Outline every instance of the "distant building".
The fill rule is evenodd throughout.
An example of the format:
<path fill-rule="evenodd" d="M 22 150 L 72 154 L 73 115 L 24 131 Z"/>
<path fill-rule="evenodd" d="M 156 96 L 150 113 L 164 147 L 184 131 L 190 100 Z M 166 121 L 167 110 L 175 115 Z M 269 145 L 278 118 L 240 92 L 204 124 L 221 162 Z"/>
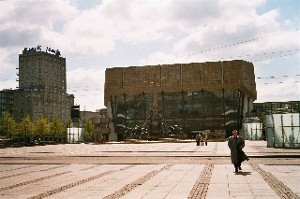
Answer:
<path fill-rule="evenodd" d="M 217 131 L 222 130 L 229 134 L 232 129 L 241 129 L 243 120 L 247 113 L 252 111 L 253 103 L 257 96 L 253 64 L 242 60 L 229 61 L 198 63 L 163 65 L 139 66 L 107 68 L 105 75 L 105 97 L 104 102 L 108 109 L 108 114 L 112 119 L 113 132 L 117 133 L 119 141 L 132 136 L 161 137 L 167 136 L 171 129 L 177 128 L 179 133 L 189 134 L 194 131 L 206 130 Z"/>
<path fill-rule="evenodd" d="M 81 114 L 81 123 L 84 125 L 89 118 L 94 125 L 94 139 L 96 142 L 100 142 L 112 140 L 115 140 L 113 136 L 114 135 L 110 135 L 111 131 L 110 126 L 109 127 L 110 120 L 107 115 L 107 110 L 105 107 L 104 109 L 100 109 L 96 111 L 98 112 L 85 111 L 81 111 L 80 116 Z"/>
<path fill-rule="evenodd" d="M 260 114 L 262 113 L 267 114 L 286 113 L 300 113 L 300 101 L 289 101 L 285 102 L 270 102 L 258 103 L 254 103 L 254 107 L 252 112 Z"/>
<path fill-rule="evenodd" d="M 41 50 L 41 45 L 36 48 L 24 48 L 23 52 L 19 56 L 18 78 L 19 86 L 17 90 L 4 90 L 0 92 L 1 102 L 0 113 L 7 111 L 12 114 L 16 121 L 20 121 L 22 117 L 28 114 L 32 120 L 36 120 L 38 116 L 43 115 L 50 120 L 54 115 L 58 115 L 65 122 L 71 113 L 71 108 L 74 104 L 74 95 L 70 94 L 67 94 L 66 69 L 66 59 L 60 56 L 60 51 L 47 48 L 45 52 Z"/>
<path fill-rule="evenodd" d="M 14 93 L 17 91 L 10 89 L 5 89 L 1 91 L 0 92 L 0 116 L 5 112 L 11 113 L 12 114 L 14 108 L 13 103 L 14 105 Z"/>

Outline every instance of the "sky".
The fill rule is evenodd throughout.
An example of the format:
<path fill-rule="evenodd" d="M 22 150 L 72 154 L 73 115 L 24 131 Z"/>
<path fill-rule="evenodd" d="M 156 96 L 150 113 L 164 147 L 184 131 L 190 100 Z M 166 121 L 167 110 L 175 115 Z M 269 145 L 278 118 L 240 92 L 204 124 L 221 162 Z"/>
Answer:
<path fill-rule="evenodd" d="M 300 0 L 152 0 L 16 0 L 0 0 L 0 89 L 14 89 L 18 86 L 17 79 L 18 56 L 25 47 L 35 47 L 41 44 L 43 52 L 48 47 L 60 50 L 62 57 L 66 58 L 67 68 L 67 93 L 75 95 L 75 104 L 80 105 L 81 110 L 94 111 L 104 107 L 104 85 L 106 68 L 181 63 L 234 60 L 241 59 L 253 63 L 256 77 L 257 102 L 269 102 L 300 101 L 300 16 L 298 12 L 300 8 Z"/>

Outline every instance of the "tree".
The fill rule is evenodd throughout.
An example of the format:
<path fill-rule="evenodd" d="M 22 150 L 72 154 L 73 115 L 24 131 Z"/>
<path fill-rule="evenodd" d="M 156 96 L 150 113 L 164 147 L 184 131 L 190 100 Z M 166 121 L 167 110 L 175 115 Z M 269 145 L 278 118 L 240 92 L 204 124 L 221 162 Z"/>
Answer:
<path fill-rule="evenodd" d="M 49 135 L 50 130 L 50 126 L 46 118 L 44 118 L 46 117 L 42 115 L 40 116 L 39 116 L 35 123 L 35 135 L 43 138 L 48 135 Z"/>
<path fill-rule="evenodd" d="M 50 134 L 55 137 L 61 137 L 59 138 L 64 137 L 65 139 L 66 135 L 66 129 L 63 123 L 60 118 L 56 115 L 52 118 L 52 121 L 50 123 Z"/>
<path fill-rule="evenodd" d="M 34 134 L 35 127 L 33 122 L 32 122 L 30 117 L 29 115 L 25 115 L 21 120 L 21 123 L 19 125 L 19 133 L 22 135 L 24 135 L 24 139 L 27 144 L 28 138 L 29 138 L 33 136 Z"/>
<path fill-rule="evenodd" d="M 85 124 L 84 127 L 84 137 L 85 141 L 94 141 L 94 127 L 95 127 L 91 120 L 89 119 L 88 119 Z"/>
<path fill-rule="evenodd" d="M 66 122 L 66 128 L 71 128 L 72 124 L 72 120 L 71 117 L 68 117 L 67 121 Z"/>
<path fill-rule="evenodd" d="M 1 119 L 2 122 L 0 128 L 1 128 L 0 131 L 4 134 L 2 135 L 9 137 L 10 139 L 12 135 L 16 134 L 17 126 L 16 122 L 15 121 L 11 115 L 10 113 L 6 112 L 5 111 Z"/>

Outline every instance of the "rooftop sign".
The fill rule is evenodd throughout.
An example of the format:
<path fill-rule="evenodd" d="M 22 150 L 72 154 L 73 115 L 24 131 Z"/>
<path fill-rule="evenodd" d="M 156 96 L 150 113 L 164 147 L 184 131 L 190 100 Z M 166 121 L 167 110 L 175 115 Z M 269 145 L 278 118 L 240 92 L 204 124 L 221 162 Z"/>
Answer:
<path fill-rule="evenodd" d="M 31 48 L 25 47 L 22 52 L 24 54 L 29 54 L 35 52 L 42 52 L 42 50 L 41 45 L 36 46 L 38 47 L 33 47 Z M 51 54 L 58 56 L 62 55 L 61 54 L 59 50 L 57 48 L 56 50 L 49 47 L 47 47 L 45 52 Z"/>

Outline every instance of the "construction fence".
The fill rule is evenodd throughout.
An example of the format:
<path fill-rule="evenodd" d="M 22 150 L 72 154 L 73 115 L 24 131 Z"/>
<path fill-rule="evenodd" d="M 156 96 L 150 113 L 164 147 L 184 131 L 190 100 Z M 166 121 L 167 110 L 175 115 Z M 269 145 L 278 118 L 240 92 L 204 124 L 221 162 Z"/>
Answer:
<path fill-rule="evenodd" d="M 266 115 L 266 133 L 267 145 L 268 147 L 283 148 L 300 148 L 300 115 L 299 113 L 287 113 L 283 114 L 274 114 Z"/>
<path fill-rule="evenodd" d="M 263 124 L 258 122 L 254 122 L 256 123 L 243 123 L 243 135 L 244 139 L 249 140 L 261 140 L 265 139 L 265 136 L 263 132 Z"/>

